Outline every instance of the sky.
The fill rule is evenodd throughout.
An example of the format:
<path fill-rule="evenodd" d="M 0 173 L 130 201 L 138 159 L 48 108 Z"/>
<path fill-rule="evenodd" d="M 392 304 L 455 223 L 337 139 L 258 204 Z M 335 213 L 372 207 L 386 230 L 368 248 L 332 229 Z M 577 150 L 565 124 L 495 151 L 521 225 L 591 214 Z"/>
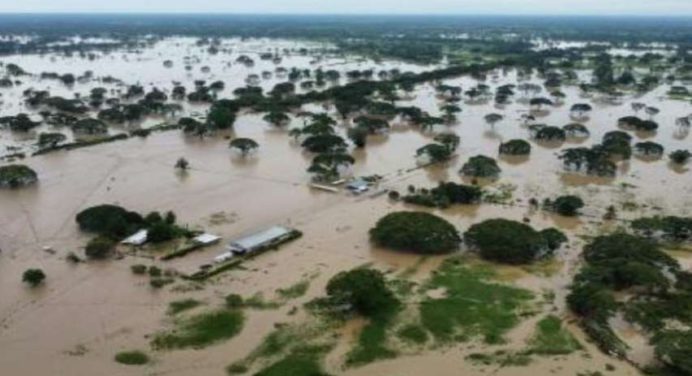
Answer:
<path fill-rule="evenodd" d="M 692 0 L 373 0 L 143 0 L 0 0 L 0 13 L 10 13 L 94 12 L 113 13 L 242 13 L 265 14 L 445 14 L 529 15 L 533 14 L 548 15 L 663 15 L 692 16 Z"/>

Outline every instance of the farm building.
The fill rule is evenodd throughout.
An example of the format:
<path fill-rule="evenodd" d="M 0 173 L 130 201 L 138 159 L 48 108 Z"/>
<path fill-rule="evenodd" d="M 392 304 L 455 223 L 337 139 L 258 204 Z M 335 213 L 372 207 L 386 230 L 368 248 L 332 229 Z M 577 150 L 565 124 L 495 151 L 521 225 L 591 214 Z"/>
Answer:
<path fill-rule="evenodd" d="M 223 262 L 229 260 L 235 255 L 250 253 L 276 245 L 294 236 L 296 231 L 282 226 L 274 226 L 259 232 L 236 240 L 230 243 L 227 247 L 227 252 L 221 254 L 214 258 L 214 262 Z"/>

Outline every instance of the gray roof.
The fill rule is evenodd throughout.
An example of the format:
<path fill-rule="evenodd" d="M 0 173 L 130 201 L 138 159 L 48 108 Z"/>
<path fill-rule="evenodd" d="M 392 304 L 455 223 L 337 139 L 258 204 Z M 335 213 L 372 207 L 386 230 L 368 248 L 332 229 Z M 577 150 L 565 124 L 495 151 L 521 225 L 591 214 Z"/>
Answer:
<path fill-rule="evenodd" d="M 283 236 L 288 235 L 293 230 L 280 226 L 275 226 L 249 236 L 244 237 L 234 241 L 230 244 L 233 246 L 245 249 L 249 249 L 265 244 Z"/>

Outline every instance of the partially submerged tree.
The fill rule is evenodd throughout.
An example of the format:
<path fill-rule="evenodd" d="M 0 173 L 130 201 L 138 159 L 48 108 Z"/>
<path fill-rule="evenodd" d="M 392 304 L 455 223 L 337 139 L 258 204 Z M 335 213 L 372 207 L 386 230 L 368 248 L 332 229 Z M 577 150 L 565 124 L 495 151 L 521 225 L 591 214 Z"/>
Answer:
<path fill-rule="evenodd" d="M 397 212 L 391 213 L 380 219 L 370 231 L 370 237 L 372 241 L 381 246 L 394 249 L 425 254 L 435 254 L 451 252 L 457 249 L 461 239 L 455 227 L 445 220 L 432 214 L 421 212 Z"/>
<path fill-rule="evenodd" d="M 427 157 L 431 163 L 435 163 L 444 161 L 450 158 L 452 152 L 447 146 L 435 143 L 431 143 L 424 146 L 416 150 L 416 156 L 427 156 Z"/>
<path fill-rule="evenodd" d="M 9 164 L 11 165 L 0 166 L 0 188 L 18 188 L 34 184 L 38 181 L 38 176 L 35 171 L 26 165 L 14 164 Z"/>
<path fill-rule="evenodd" d="M 466 176 L 484 178 L 497 178 L 501 171 L 495 159 L 482 155 L 478 155 L 470 158 L 461 168 L 460 173 Z"/>
<path fill-rule="evenodd" d="M 573 195 L 558 196 L 555 200 L 546 200 L 545 205 L 547 209 L 554 211 L 559 214 L 565 216 L 575 216 L 579 214 L 579 210 L 584 207 L 584 202 L 580 197 Z"/>
<path fill-rule="evenodd" d="M 331 278 L 327 284 L 326 289 L 328 295 L 331 301 L 336 305 L 347 305 L 349 309 L 358 314 L 370 318 L 381 318 L 390 314 L 397 309 L 400 303 L 388 286 L 383 273 L 377 270 L 362 268 L 359 268 L 348 271 L 343 271 Z"/>
<path fill-rule="evenodd" d="M 44 272 L 40 269 L 33 268 L 25 270 L 22 276 L 22 281 L 28 284 L 32 287 L 35 287 L 41 284 L 45 280 L 46 276 Z"/>
<path fill-rule="evenodd" d="M 312 174 L 314 179 L 318 181 L 330 182 L 337 180 L 341 177 L 341 171 L 349 167 L 355 163 L 355 159 L 350 155 L 342 153 L 322 153 L 314 157 L 310 166 L 307 171 Z"/>
<path fill-rule="evenodd" d="M 501 154 L 517 156 L 520 155 L 529 155 L 531 151 L 531 145 L 527 141 L 519 139 L 514 139 L 501 144 L 499 147 L 499 153 Z"/>
<path fill-rule="evenodd" d="M 692 157 L 692 153 L 690 151 L 680 149 L 682 150 L 677 150 L 670 153 L 669 157 L 673 163 L 680 164 L 684 164 Z"/>
<path fill-rule="evenodd" d="M 566 237 L 555 237 L 552 230 L 549 237 L 544 236 L 545 233 L 534 230 L 531 226 L 515 221 L 504 219 L 491 219 L 472 225 L 464 235 L 464 242 L 470 247 L 478 251 L 481 257 L 488 260 L 511 264 L 524 264 L 551 255 L 553 251 L 559 247 L 562 242 L 566 241 Z"/>
<path fill-rule="evenodd" d="M 229 144 L 229 148 L 235 149 L 239 151 L 243 157 L 247 156 L 249 153 L 253 152 L 259 148 L 259 144 L 252 139 L 248 138 L 236 138 L 231 140 Z"/>

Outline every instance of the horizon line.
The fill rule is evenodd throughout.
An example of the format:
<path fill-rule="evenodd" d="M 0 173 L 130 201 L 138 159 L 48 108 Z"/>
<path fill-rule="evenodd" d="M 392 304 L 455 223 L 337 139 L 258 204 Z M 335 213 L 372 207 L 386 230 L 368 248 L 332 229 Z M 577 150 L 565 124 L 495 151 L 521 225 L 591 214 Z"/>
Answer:
<path fill-rule="evenodd" d="M 564 17 L 622 18 L 626 17 L 639 18 L 654 18 L 659 17 L 682 18 L 692 18 L 692 14 L 653 14 L 633 13 L 629 14 L 589 13 L 570 14 L 558 13 L 456 13 L 452 14 L 446 13 L 415 13 L 411 12 L 401 13 L 345 13 L 291 12 L 217 12 L 210 10 L 205 12 L 191 11 L 72 11 L 0 11 L 0 16 L 13 15 L 118 15 L 126 16 L 143 15 L 178 16 L 184 15 L 207 16 L 318 16 L 352 16 L 405 17 L 409 16 L 444 17 Z"/>

